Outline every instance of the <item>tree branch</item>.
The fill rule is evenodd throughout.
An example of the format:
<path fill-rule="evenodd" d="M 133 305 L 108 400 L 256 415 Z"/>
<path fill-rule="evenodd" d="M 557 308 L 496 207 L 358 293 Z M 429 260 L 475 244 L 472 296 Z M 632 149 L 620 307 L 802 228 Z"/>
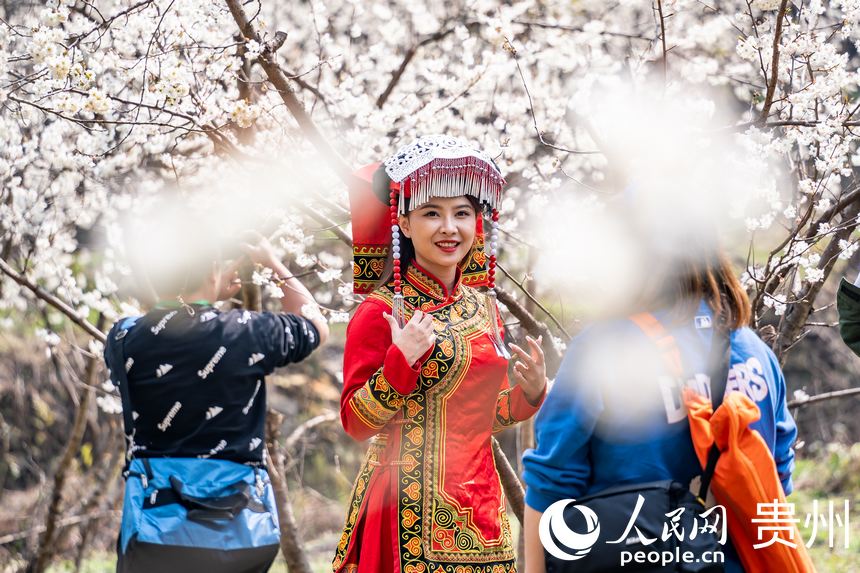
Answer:
<path fill-rule="evenodd" d="M 659 18 L 661 33 L 660 35 L 662 44 L 662 65 L 664 85 L 668 84 L 668 67 L 667 58 L 668 54 L 666 42 L 665 17 L 663 11 L 662 0 L 657 0 L 657 7 Z"/>
<path fill-rule="evenodd" d="M 120 518 L 121 511 L 110 509 L 103 511 L 63 518 L 57 521 L 57 527 L 65 527 L 103 518 L 108 517 Z M 45 531 L 45 526 L 41 525 L 27 530 L 9 534 L 0 537 L 0 545 L 6 545 L 30 537 L 31 535 L 41 533 Z"/>
<path fill-rule="evenodd" d="M 508 310 L 515 317 L 520 321 L 520 325 L 533 337 L 543 336 L 543 349 L 545 353 L 547 362 L 547 372 L 554 372 L 560 363 L 561 359 L 561 355 L 553 343 L 552 333 L 546 324 L 537 320 L 534 316 L 513 297 L 513 295 L 504 289 L 496 286 L 495 290 L 498 299 Z"/>
<path fill-rule="evenodd" d="M 153 0 L 143 0 L 105 20 L 86 32 L 78 35 L 73 38 L 69 46 L 69 49 L 73 48 L 84 39 L 93 33 L 101 29 L 106 31 L 112 24 L 116 20 L 124 16 L 130 15 L 131 13 L 140 8 L 145 7 L 153 3 Z"/>
<path fill-rule="evenodd" d="M 753 126 L 757 126 L 765 128 L 782 127 L 816 127 L 823 122 L 819 120 L 781 120 L 763 121 L 761 119 L 753 121 L 745 122 L 723 128 L 727 131 L 739 131 Z M 860 126 L 860 121 L 854 120 L 846 120 L 840 124 L 847 128 Z"/>
<path fill-rule="evenodd" d="M 818 268 L 824 271 L 824 276 L 821 281 L 809 284 L 802 291 L 798 301 L 788 307 L 777 338 L 774 344 L 774 351 L 781 363 L 784 362 L 786 353 L 800 335 L 812 310 L 814 302 L 824 283 L 832 270 L 840 252 L 839 241 L 848 239 L 858 225 L 857 217 L 860 212 L 860 203 L 853 202 L 842 212 L 842 221 L 846 223 L 835 232 L 822 253 Z"/>
<path fill-rule="evenodd" d="M 324 214 L 305 205 L 299 205 L 299 209 L 304 213 L 322 223 L 326 225 L 326 229 L 334 234 L 342 242 L 351 247 L 352 245 L 352 239 L 346 232 L 341 229 L 339 224 L 334 221 Z"/>
<path fill-rule="evenodd" d="M 497 268 L 503 272 L 509 279 L 517 285 L 532 302 L 536 306 L 548 317 L 550 318 L 562 334 L 569 340 L 572 338 L 568 332 L 564 328 L 558 320 L 539 300 L 525 288 L 525 280 L 521 281 L 517 281 L 503 266 L 497 263 Z"/>
<path fill-rule="evenodd" d="M 90 401 L 92 397 L 100 357 L 94 355 L 87 362 L 85 378 L 89 387 L 85 390 L 76 410 L 71 432 L 62 457 L 58 465 L 54 478 L 52 494 L 45 523 L 45 529 L 37 551 L 27 568 L 27 573 L 41 573 L 45 571 L 56 549 L 55 534 L 66 481 L 72 462 L 80 448 L 86 426 L 86 422 Z M 105 318 L 100 314 L 97 327 L 100 333 Z"/>
<path fill-rule="evenodd" d="M 777 12 L 777 18 L 772 47 L 771 76 L 768 85 L 764 104 L 761 116 L 759 121 L 763 122 L 767 121 L 773 102 L 776 85 L 778 79 L 779 51 L 779 45 L 782 33 L 784 18 L 788 0 L 781 0 L 780 6 Z"/>
<path fill-rule="evenodd" d="M 0 259 L 0 271 L 8 276 L 17 283 L 31 291 L 37 297 L 66 315 L 70 320 L 96 339 L 104 343 L 107 335 L 82 317 L 72 308 L 66 303 L 54 295 L 49 293 L 37 285 L 31 282 L 23 276 L 12 269 L 5 260 Z"/>
<path fill-rule="evenodd" d="M 538 125 L 532 97 L 529 89 L 522 69 L 519 62 L 517 50 L 506 37 L 503 47 L 513 58 L 529 103 L 529 108 L 533 123 L 533 126 L 538 139 L 541 144 L 552 149 L 575 155 L 602 154 L 602 151 L 582 151 L 565 148 L 546 141 Z"/>
<path fill-rule="evenodd" d="M 339 419 L 339 415 L 331 411 L 327 411 L 304 422 L 294 429 L 292 433 L 286 438 L 284 446 L 285 451 L 290 452 L 304 436 L 308 431 L 321 424 L 328 422 L 334 421 Z"/>
<path fill-rule="evenodd" d="M 817 403 L 830 400 L 857 395 L 860 395 L 860 388 L 851 388 L 842 390 L 829 392 L 803 398 L 792 400 L 787 402 L 787 407 L 792 408 L 798 408 Z"/>
<path fill-rule="evenodd" d="M 290 87 L 286 76 L 277 62 L 276 53 L 262 52 L 258 59 L 260 65 L 263 69 L 269 81 L 274 87 L 304 134 L 317 149 L 335 172 L 349 186 L 353 181 L 352 170 L 324 137 L 295 95 Z M 247 39 L 263 43 L 254 25 L 248 18 L 239 0 L 225 0 L 227 5 L 243 36 Z"/>
<path fill-rule="evenodd" d="M 494 458 L 505 494 L 510 504 L 512 511 L 522 525 L 524 516 L 524 498 L 525 494 L 523 486 L 521 482 L 502 449 L 498 441 L 491 437 Z"/>
<path fill-rule="evenodd" d="M 419 46 L 417 45 L 408 49 L 399 67 L 395 70 L 384 91 L 378 97 L 375 104 L 378 109 L 381 109 L 385 103 L 402 76 L 406 68 L 416 54 Z"/>
<path fill-rule="evenodd" d="M 572 32 L 583 33 L 584 31 L 582 27 L 576 27 L 559 24 L 534 21 L 520 20 L 518 19 L 511 22 L 528 27 L 557 30 Z M 600 35 L 645 41 L 649 43 L 655 41 L 651 37 L 614 31 L 604 31 L 597 32 Z"/>
<path fill-rule="evenodd" d="M 284 466 L 283 456 L 277 442 L 283 420 L 283 414 L 269 408 L 266 419 L 266 445 L 270 463 L 268 469 L 275 495 L 281 531 L 280 545 L 290 573 L 312 573 L 311 567 L 303 549 L 303 545 L 290 501 L 286 475 L 283 470 Z"/>
<path fill-rule="evenodd" d="M 408 65 L 414 57 L 420 48 L 440 40 L 444 38 L 454 31 L 454 27 L 443 30 L 441 30 L 422 40 L 417 44 L 408 49 L 399 67 L 394 72 L 385 89 L 377 99 L 375 104 L 377 108 L 381 109 L 398 83 Z"/>

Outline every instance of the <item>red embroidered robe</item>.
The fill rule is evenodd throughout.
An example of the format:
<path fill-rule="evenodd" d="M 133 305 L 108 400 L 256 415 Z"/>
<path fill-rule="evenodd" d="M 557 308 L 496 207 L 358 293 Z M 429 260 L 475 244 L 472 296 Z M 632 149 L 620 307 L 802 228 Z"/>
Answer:
<path fill-rule="evenodd" d="M 506 360 L 498 356 L 491 341 L 491 320 L 483 294 L 460 283 L 450 293 L 436 279 L 413 263 L 404 275 L 403 289 L 408 319 L 417 308 L 432 315 L 438 341 L 414 368 L 391 342 L 391 331 L 382 314 L 391 311 L 392 285 L 377 289 L 360 305 L 348 327 L 344 361 L 344 386 L 341 403 L 341 420 L 346 431 L 358 441 L 374 437 L 353 489 L 345 526 L 333 563 L 335 573 L 515 573 L 515 560 L 501 483 L 495 466 L 490 439 L 493 433 L 533 415 L 539 407 L 528 404 L 520 387 L 509 388 Z"/>

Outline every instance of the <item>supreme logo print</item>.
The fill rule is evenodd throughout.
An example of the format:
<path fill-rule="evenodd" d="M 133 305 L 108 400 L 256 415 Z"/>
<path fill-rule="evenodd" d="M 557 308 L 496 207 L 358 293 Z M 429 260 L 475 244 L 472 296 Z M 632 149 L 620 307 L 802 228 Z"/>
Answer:
<path fill-rule="evenodd" d="M 226 352 L 226 348 L 222 345 L 216 352 L 204 368 L 198 371 L 198 375 L 201 379 L 205 379 L 213 372 L 215 367 L 219 362 Z"/>
<path fill-rule="evenodd" d="M 250 399 L 246 405 L 242 410 L 243 414 L 247 415 L 254 403 L 256 397 L 262 385 L 262 381 L 258 380 L 256 383 L 255 389 Z"/>
<path fill-rule="evenodd" d="M 178 311 L 172 311 L 164 316 L 157 324 L 150 329 L 153 334 L 157 336 L 161 331 L 163 331 L 167 324 L 172 318 L 178 314 Z"/>
<path fill-rule="evenodd" d="M 157 426 L 160 431 L 164 432 L 171 426 L 172 422 L 182 407 L 181 402 L 177 401 L 173 405 L 164 418 Z"/>

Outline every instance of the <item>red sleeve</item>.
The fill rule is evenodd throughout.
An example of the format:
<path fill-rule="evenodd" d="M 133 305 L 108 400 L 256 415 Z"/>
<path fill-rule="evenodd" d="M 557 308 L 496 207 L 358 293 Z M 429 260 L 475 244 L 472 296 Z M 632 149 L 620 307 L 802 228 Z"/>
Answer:
<path fill-rule="evenodd" d="M 493 433 L 497 432 L 517 423 L 529 419 L 538 411 L 544 400 L 547 391 L 546 386 L 536 405 L 531 405 L 526 398 L 522 388 L 518 385 L 510 387 L 509 376 L 505 374 L 502 384 L 502 389 L 497 397 L 496 406 L 496 414 L 493 427 Z M 499 312 L 499 328 L 503 338 L 504 336 L 504 326 Z"/>
<path fill-rule="evenodd" d="M 537 404 L 533 406 L 527 400 L 522 389 L 518 384 L 513 387 L 507 387 L 500 392 L 497 398 L 496 405 L 496 414 L 493 426 L 493 433 L 500 431 L 521 421 L 527 420 L 535 414 L 540 408 L 546 395 L 546 387 Z M 504 383 L 507 386 L 509 377 L 505 376 Z"/>
<path fill-rule="evenodd" d="M 374 299 L 368 299 L 359 306 L 347 329 L 344 356 L 344 385 L 341 400 L 341 420 L 346 432 L 357 440 L 364 440 L 378 433 L 401 408 L 407 395 L 413 392 L 417 386 L 419 370 L 408 363 L 399 349 L 391 343 L 391 329 L 382 314 L 391 310 L 387 305 Z"/>

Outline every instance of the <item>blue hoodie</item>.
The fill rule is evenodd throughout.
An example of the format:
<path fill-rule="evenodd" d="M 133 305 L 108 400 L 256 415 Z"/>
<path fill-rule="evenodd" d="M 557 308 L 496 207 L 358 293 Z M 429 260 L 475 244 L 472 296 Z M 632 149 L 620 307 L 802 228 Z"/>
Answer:
<path fill-rule="evenodd" d="M 523 458 L 527 505 L 541 513 L 557 500 L 583 497 L 611 486 L 671 479 L 685 483 L 701 473 L 681 398 L 682 385 L 691 385 L 710 396 L 707 362 L 713 330 L 711 309 L 702 301 L 693 321 L 672 325 L 666 312 L 654 314 L 673 337 L 680 351 L 686 383 L 666 375 L 662 355 L 654 352 L 654 343 L 629 319 L 594 324 L 571 341 L 553 386 L 534 422 L 538 447 L 526 451 Z M 774 353 L 749 327 L 731 332 L 731 363 L 726 392 L 742 391 L 758 404 L 762 417 L 750 426 L 759 432 L 772 452 L 785 494 L 791 493 L 796 425 L 786 405 L 786 384 Z M 728 547 L 727 571 L 741 571 Z M 650 354 L 629 356 L 636 347 L 650 349 Z M 641 364 L 650 358 L 660 364 Z"/>

